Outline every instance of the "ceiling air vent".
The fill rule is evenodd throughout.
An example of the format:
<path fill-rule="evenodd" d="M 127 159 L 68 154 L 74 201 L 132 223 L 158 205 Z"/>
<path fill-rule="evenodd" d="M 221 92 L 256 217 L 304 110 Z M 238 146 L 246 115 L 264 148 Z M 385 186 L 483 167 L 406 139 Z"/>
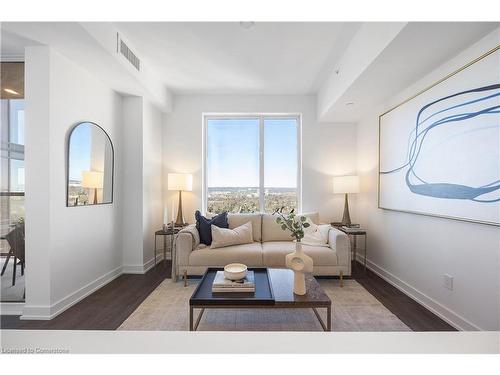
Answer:
<path fill-rule="evenodd" d="M 117 32 L 117 51 L 122 55 L 139 71 L 140 71 L 140 60 L 131 50 Z"/>

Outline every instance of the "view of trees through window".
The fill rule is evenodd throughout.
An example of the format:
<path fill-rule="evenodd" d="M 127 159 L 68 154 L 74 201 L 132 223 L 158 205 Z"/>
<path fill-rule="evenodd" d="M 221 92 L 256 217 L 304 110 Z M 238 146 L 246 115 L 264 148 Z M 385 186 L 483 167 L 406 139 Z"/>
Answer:
<path fill-rule="evenodd" d="M 207 117 L 206 125 L 206 210 L 214 214 L 226 211 L 234 213 L 265 212 L 272 212 L 277 208 L 283 207 L 287 211 L 298 208 L 299 124 L 299 117 L 254 116 L 256 117 Z"/>

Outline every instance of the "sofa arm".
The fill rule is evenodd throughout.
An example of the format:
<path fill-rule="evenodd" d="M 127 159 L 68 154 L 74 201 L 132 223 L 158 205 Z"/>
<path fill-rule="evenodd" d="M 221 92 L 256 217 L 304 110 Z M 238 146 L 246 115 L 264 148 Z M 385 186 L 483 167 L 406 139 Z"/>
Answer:
<path fill-rule="evenodd" d="M 189 265 L 189 255 L 193 249 L 193 242 L 191 234 L 187 233 L 179 233 L 176 240 L 176 245 L 177 265 Z"/>
<path fill-rule="evenodd" d="M 176 245 L 177 265 L 185 266 L 189 264 L 189 255 L 193 249 L 199 245 L 199 235 L 195 226 L 190 224 L 188 227 L 184 228 L 178 233 L 176 241 Z"/>
<path fill-rule="evenodd" d="M 329 244 L 330 248 L 336 251 L 338 260 L 338 265 L 343 266 L 349 266 L 351 261 L 350 241 L 348 235 L 341 231 L 335 228 L 331 228 L 329 232 Z"/>

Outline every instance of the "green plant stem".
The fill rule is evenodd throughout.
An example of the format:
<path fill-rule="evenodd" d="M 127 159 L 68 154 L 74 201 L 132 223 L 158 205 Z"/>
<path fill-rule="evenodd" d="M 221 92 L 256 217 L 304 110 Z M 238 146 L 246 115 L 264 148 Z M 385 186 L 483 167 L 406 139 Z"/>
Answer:
<path fill-rule="evenodd" d="M 292 233 L 292 237 L 294 237 L 298 243 L 303 237 L 303 231 L 304 227 L 303 223 L 300 219 L 297 221 L 293 220 L 295 216 L 291 216 L 291 212 L 286 218 L 281 212 L 277 211 L 274 213 L 276 213 L 280 216 L 283 221 L 283 223 L 288 230 Z M 294 223 L 298 226 L 294 228 Z M 302 231 L 302 235 L 300 234 Z"/>

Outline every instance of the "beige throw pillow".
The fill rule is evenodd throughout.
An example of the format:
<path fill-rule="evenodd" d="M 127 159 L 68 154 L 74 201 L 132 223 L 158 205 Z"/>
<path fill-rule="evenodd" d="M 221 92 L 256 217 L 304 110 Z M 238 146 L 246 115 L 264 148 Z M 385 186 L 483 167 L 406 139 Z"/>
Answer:
<path fill-rule="evenodd" d="M 233 245 L 245 244 L 253 242 L 252 224 L 249 220 L 249 222 L 233 229 L 221 228 L 211 224 L 212 241 L 211 246 L 212 249 L 225 247 Z"/>

